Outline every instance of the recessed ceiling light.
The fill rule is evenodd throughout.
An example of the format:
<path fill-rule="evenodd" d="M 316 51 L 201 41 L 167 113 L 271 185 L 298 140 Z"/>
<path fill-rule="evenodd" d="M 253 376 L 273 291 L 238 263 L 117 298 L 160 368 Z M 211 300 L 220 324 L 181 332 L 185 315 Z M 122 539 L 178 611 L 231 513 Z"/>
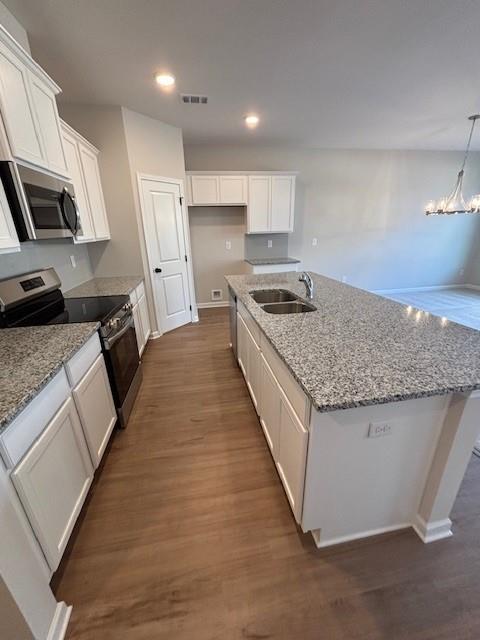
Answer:
<path fill-rule="evenodd" d="M 158 73 L 155 77 L 156 81 L 160 87 L 165 88 L 172 88 L 175 83 L 175 78 L 173 75 L 166 73 Z"/>
<path fill-rule="evenodd" d="M 258 125 L 259 121 L 259 117 L 255 114 L 250 114 L 245 117 L 245 123 L 248 128 L 254 128 Z"/>

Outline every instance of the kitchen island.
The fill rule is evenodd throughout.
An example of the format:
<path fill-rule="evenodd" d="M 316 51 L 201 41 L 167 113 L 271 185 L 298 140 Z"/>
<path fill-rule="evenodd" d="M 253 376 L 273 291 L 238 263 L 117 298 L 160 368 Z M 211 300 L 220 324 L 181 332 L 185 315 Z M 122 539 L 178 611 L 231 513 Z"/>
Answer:
<path fill-rule="evenodd" d="M 266 275 L 227 276 L 227 281 L 237 300 L 237 337 L 238 359 L 295 518 L 304 531 L 311 531 L 318 547 L 412 526 L 425 543 L 452 535 L 450 513 L 480 427 L 480 332 L 312 273 L 314 282 L 313 311 L 291 314 L 267 313 L 263 305 L 255 301 L 250 292 L 263 289 L 282 289 L 304 299 L 307 291 L 294 272 Z"/>

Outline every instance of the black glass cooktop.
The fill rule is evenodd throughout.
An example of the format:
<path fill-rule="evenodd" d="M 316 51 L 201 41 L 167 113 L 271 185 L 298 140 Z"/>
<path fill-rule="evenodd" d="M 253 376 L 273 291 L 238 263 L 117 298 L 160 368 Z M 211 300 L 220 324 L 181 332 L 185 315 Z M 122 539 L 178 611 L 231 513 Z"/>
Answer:
<path fill-rule="evenodd" d="M 87 322 L 99 322 L 104 324 L 120 310 L 129 300 L 129 296 L 110 296 L 79 298 L 63 298 L 61 291 L 57 290 L 13 309 L 7 313 L 0 314 L 0 327 L 29 326 L 56 324 L 65 324 Z"/>
<path fill-rule="evenodd" d="M 110 317 L 120 310 L 129 300 L 129 296 L 106 296 L 100 297 L 68 298 L 64 299 L 64 308 L 62 312 L 50 320 L 47 324 L 61 324 L 88 322 L 104 322 Z"/>

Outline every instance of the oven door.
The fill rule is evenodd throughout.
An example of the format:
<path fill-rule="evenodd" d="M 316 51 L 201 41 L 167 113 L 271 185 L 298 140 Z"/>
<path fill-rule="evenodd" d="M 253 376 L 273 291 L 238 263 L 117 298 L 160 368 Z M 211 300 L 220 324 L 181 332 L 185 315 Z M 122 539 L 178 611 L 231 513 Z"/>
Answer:
<path fill-rule="evenodd" d="M 129 315 L 127 322 L 124 325 L 117 333 L 110 337 L 103 339 L 104 353 L 111 384 L 116 407 L 120 408 L 123 404 L 140 363 L 136 335 L 134 327 L 133 316 Z"/>
<path fill-rule="evenodd" d="M 79 230 L 79 217 L 74 197 L 73 186 L 68 182 L 22 166 L 17 167 L 28 207 L 28 212 L 35 239 L 42 239 L 64 237 L 75 237 Z"/>

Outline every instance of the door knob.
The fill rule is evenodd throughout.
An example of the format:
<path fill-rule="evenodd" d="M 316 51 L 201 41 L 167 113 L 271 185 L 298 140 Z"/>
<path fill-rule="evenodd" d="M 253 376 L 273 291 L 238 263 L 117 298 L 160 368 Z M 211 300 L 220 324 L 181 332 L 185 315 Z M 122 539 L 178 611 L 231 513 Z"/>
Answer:
<path fill-rule="evenodd" d="M 161 273 L 162 271 L 162 269 L 157 267 L 157 268 L 154 269 L 155 273 Z"/>

